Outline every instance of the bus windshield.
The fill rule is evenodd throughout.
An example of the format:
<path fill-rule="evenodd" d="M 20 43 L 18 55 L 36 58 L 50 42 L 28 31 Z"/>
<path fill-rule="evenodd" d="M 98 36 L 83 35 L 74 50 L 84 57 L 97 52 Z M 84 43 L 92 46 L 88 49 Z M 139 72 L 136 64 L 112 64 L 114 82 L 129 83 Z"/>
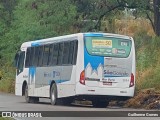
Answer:
<path fill-rule="evenodd" d="M 107 57 L 114 57 L 125 58 L 129 56 L 131 50 L 131 46 L 132 44 L 131 40 L 127 39 L 118 38 L 110 37 L 85 37 L 85 45 L 87 50 L 90 55 L 104 56 Z"/>

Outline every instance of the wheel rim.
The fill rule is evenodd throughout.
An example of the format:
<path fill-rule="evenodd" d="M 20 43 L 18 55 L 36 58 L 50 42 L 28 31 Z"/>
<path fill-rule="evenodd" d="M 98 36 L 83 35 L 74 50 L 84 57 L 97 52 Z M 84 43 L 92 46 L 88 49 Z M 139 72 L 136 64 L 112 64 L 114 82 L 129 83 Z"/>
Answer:
<path fill-rule="evenodd" d="M 54 89 L 52 89 L 52 93 L 51 98 L 52 96 L 52 101 L 54 101 L 55 100 Z"/>

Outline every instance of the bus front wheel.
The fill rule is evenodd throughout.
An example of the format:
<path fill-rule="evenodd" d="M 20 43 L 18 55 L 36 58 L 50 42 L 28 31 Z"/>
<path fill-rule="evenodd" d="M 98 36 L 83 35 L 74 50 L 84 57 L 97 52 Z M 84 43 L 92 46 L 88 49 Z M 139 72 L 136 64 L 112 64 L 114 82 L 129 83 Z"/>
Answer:
<path fill-rule="evenodd" d="M 51 103 L 52 105 L 56 105 L 57 101 L 57 88 L 55 83 L 53 83 L 50 90 L 50 95 Z"/>
<path fill-rule="evenodd" d="M 28 86 L 26 84 L 25 91 L 25 99 L 27 103 L 30 103 L 31 102 L 31 98 L 32 97 L 28 96 Z"/>
<path fill-rule="evenodd" d="M 37 97 L 32 97 L 28 96 L 28 86 L 26 84 L 25 91 L 25 99 L 27 103 L 34 103 L 39 102 L 39 98 Z"/>

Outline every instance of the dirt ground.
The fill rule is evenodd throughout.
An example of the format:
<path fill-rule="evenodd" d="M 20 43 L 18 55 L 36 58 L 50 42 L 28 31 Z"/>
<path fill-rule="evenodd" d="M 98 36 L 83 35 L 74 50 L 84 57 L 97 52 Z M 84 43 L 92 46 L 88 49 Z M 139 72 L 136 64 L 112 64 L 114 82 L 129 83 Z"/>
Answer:
<path fill-rule="evenodd" d="M 136 93 L 134 97 L 129 99 L 125 101 L 111 101 L 109 104 L 109 106 L 119 106 L 124 107 L 135 108 L 150 109 L 160 109 L 160 92 L 158 92 L 154 89 L 150 88 L 152 89 L 146 89 L 142 90 L 137 93 Z"/>

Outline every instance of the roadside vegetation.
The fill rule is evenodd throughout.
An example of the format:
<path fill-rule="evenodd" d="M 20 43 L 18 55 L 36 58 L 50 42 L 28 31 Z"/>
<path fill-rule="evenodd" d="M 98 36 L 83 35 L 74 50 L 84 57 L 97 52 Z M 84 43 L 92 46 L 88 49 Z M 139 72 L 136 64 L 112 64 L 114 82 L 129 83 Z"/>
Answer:
<path fill-rule="evenodd" d="M 7 0 L 9 1 L 2 0 L 0 3 L 0 70 L 0 91 L 5 92 L 14 93 L 15 75 L 15 69 L 13 65 L 14 61 L 14 57 L 15 53 L 19 50 L 21 44 L 26 41 L 34 40 L 68 34 L 80 32 L 97 31 L 101 31 L 105 32 L 122 34 L 131 36 L 135 39 L 136 55 L 136 95 L 145 89 L 152 89 L 155 93 L 160 92 L 160 58 L 159 54 L 160 48 L 160 29 L 160 24 L 158 20 L 160 15 L 160 11 L 157 11 L 158 8 L 155 8 L 155 5 L 160 6 L 160 2 L 157 0 L 148 0 L 148 2 L 141 0 L 130 0 L 126 1 L 122 0 L 87 0 L 83 1 L 79 0 L 62 0 L 64 1 L 56 0 Z M 148 92 L 151 94 L 154 92 Z M 133 101 L 129 103 L 134 103 Z"/>
<path fill-rule="evenodd" d="M 0 120 L 15 120 L 12 118 L 8 118 L 0 117 Z"/>

